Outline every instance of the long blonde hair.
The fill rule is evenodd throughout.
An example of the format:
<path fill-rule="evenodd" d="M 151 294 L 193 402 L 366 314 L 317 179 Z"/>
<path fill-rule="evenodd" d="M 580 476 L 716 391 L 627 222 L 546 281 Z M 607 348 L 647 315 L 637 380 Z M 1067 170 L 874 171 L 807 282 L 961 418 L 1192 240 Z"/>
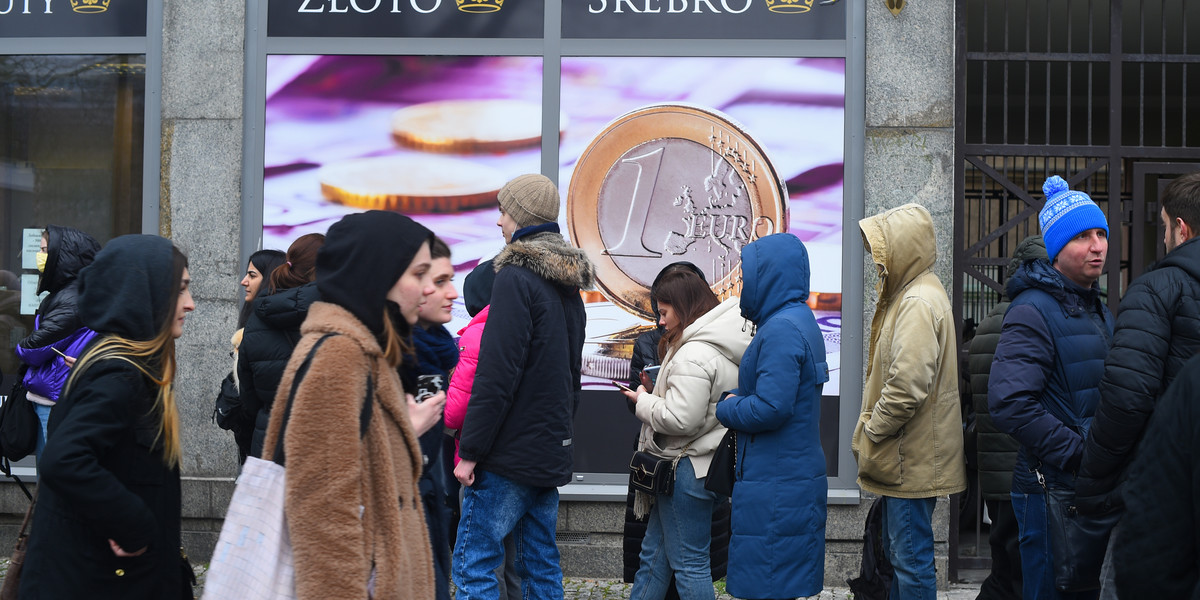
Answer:
<path fill-rule="evenodd" d="M 180 419 L 173 384 L 176 368 L 175 338 L 173 334 L 177 294 L 173 293 L 167 296 L 171 303 L 163 323 L 154 338 L 147 340 L 133 340 L 113 334 L 102 335 L 79 359 L 73 369 L 61 396 L 67 397 L 77 378 L 91 366 L 105 360 L 122 360 L 132 365 L 157 386 L 156 399 L 152 410 L 158 418 L 159 424 L 156 440 L 162 439 L 164 462 L 171 467 L 179 467 L 181 462 Z M 173 248 L 173 267 L 172 290 L 179 290 L 182 285 L 183 272 L 187 265 L 187 258 L 177 248 Z"/>

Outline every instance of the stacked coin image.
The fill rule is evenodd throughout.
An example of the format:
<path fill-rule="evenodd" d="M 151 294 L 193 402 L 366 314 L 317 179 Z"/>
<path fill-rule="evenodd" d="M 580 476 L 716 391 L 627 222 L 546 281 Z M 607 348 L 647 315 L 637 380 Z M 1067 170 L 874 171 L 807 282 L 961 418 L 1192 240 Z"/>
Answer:
<path fill-rule="evenodd" d="M 447 213 L 494 206 L 500 189 L 506 181 L 505 173 L 473 161 L 449 157 L 423 154 L 406 154 L 391 156 L 353 159 L 324 166 L 317 172 L 323 196 L 332 201 L 357 208 L 390 210 L 415 213 Z"/>
<path fill-rule="evenodd" d="M 541 143 L 541 106 L 537 103 L 508 99 L 473 99 L 469 100 L 444 100 L 412 105 L 396 111 L 391 122 L 393 139 L 401 146 L 424 151 L 450 153 L 487 153 L 539 147 Z M 560 134 L 565 129 L 567 118 L 565 114 L 560 114 Z"/>
<path fill-rule="evenodd" d="M 761 236 L 788 230 L 787 188 L 762 147 L 741 126 L 719 111 L 681 104 L 657 104 L 633 110 L 608 124 L 585 149 L 576 165 L 567 196 L 567 221 L 573 245 L 585 249 L 597 268 L 597 285 L 614 304 L 645 319 L 652 320 L 648 289 L 661 268 L 675 261 L 689 261 L 701 268 L 721 300 L 739 294 L 741 287 L 740 254 L 742 247 Z"/>

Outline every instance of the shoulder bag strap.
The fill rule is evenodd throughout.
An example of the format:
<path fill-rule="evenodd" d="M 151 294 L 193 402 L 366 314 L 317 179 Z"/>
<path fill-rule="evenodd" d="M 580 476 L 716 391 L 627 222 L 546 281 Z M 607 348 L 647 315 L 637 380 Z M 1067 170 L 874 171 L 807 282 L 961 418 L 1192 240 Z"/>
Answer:
<path fill-rule="evenodd" d="M 339 334 L 329 333 L 323 336 L 314 344 L 301 367 L 296 372 L 285 408 L 284 416 L 276 442 L 276 446 L 274 455 L 276 464 L 285 466 L 284 436 L 290 416 L 292 405 L 300 383 L 306 373 L 317 350 L 325 340 Z M 365 436 L 372 417 L 374 401 L 374 377 L 368 372 L 366 391 L 364 403 L 360 413 L 360 438 Z"/>

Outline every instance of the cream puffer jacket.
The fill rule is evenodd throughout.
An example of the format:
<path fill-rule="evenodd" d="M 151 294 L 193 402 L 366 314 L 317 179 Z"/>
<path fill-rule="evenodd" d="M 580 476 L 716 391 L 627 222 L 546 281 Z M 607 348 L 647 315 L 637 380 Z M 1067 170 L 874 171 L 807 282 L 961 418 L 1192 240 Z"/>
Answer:
<path fill-rule="evenodd" d="M 665 458 L 675 458 L 686 447 L 683 455 L 689 456 L 698 479 L 706 476 L 714 452 L 726 430 L 715 417 L 716 405 L 723 392 L 737 388 L 739 363 L 751 339 L 752 326 L 740 315 L 739 298 L 731 297 L 700 317 L 685 329 L 675 350 L 669 351 L 663 362 L 653 393 L 639 393 L 634 412 L 643 423 L 638 449 Z"/>

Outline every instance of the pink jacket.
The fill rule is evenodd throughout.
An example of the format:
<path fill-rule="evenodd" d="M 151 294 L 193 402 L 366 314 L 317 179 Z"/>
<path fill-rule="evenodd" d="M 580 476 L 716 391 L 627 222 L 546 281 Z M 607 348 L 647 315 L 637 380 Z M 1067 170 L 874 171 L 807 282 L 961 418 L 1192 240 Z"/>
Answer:
<path fill-rule="evenodd" d="M 460 430 L 464 422 L 472 390 L 479 357 L 480 344 L 490 306 L 483 308 L 459 333 L 459 359 L 451 377 L 444 413 L 444 421 L 447 428 Z M 456 438 L 456 450 L 454 460 L 456 467 L 460 460 L 458 453 L 458 442 Z"/>

